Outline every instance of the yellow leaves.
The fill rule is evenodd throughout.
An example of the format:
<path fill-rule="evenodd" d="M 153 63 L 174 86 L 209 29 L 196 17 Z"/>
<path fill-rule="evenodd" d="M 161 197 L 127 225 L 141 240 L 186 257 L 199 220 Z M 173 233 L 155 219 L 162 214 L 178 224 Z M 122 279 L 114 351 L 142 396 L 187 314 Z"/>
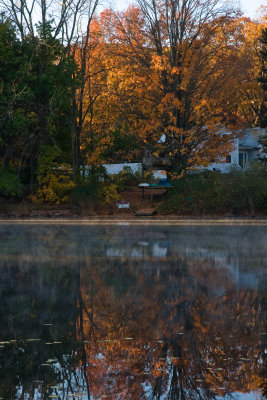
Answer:
<path fill-rule="evenodd" d="M 49 177 L 47 177 L 48 184 L 44 184 L 41 188 L 39 188 L 35 194 L 29 197 L 32 202 L 37 204 L 40 203 L 55 203 L 57 204 L 65 202 L 69 200 L 70 192 L 75 186 L 74 182 L 71 180 L 70 176 L 66 175 L 59 175 L 53 174 L 49 174 Z"/>
<path fill-rule="evenodd" d="M 120 197 L 117 191 L 117 185 L 113 184 L 111 184 L 103 187 L 103 193 L 105 200 L 106 203 L 110 203 L 114 201 L 118 201 L 120 198 Z"/>
<path fill-rule="evenodd" d="M 151 64 L 151 69 L 154 70 L 158 71 L 162 71 L 166 68 L 165 63 L 164 57 L 160 56 L 156 54 L 155 53 L 152 57 Z"/>

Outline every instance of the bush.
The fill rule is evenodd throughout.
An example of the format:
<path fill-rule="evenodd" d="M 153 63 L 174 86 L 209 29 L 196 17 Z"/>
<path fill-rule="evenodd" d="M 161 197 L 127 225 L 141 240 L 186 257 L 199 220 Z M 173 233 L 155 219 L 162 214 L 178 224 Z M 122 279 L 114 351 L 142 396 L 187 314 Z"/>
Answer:
<path fill-rule="evenodd" d="M 134 186 L 138 186 L 139 182 L 140 184 L 142 180 L 142 175 L 140 171 L 134 172 L 132 170 L 129 166 L 125 166 L 121 172 L 117 174 L 114 174 L 111 178 L 113 183 L 117 186 L 118 190 L 118 191 L 122 191 L 127 190 L 133 187 Z"/>
<path fill-rule="evenodd" d="M 173 186 L 169 192 L 167 201 L 161 207 L 164 212 L 178 212 L 198 214 L 229 212 L 236 213 L 247 212 L 253 213 L 266 209 L 267 191 L 267 177 L 266 172 L 259 164 L 255 164 L 248 170 L 234 169 L 227 174 L 222 174 L 206 171 L 204 173 L 188 174 L 178 180 L 173 182 Z"/>
<path fill-rule="evenodd" d="M 14 171 L 10 169 L 2 169 L 4 170 L 0 170 L 0 195 L 8 197 L 20 197 L 22 196 L 22 192 L 23 186 L 20 181 L 18 177 Z"/>
<path fill-rule="evenodd" d="M 70 165 L 57 163 L 56 160 L 58 157 L 58 152 L 57 148 L 50 146 L 46 146 L 42 148 L 42 153 L 40 157 L 38 162 L 37 175 L 37 180 L 39 187 L 36 193 L 29 196 L 30 199 L 35 203 L 54 203 L 58 204 L 69 200 L 70 194 L 75 185 L 72 179 L 71 169 Z"/>
<path fill-rule="evenodd" d="M 265 171 L 260 164 L 256 163 L 250 167 L 252 168 L 245 171 L 238 169 L 234 169 L 226 176 L 223 189 L 225 206 L 235 212 L 239 212 L 242 210 L 249 210 L 253 215 L 256 210 L 261 210 L 266 208 L 267 190 L 267 176 Z"/>
<path fill-rule="evenodd" d="M 89 173 L 82 183 L 73 188 L 72 192 L 70 197 L 73 204 L 77 206 L 88 207 L 92 207 L 106 203 L 110 203 L 119 199 L 119 196 L 117 192 L 117 186 L 109 181 L 105 181 L 101 172 L 100 174 L 93 172 L 95 173 Z"/>
<path fill-rule="evenodd" d="M 204 173 L 188 174 L 173 182 L 172 187 L 168 194 L 168 200 L 162 207 L 164 211 L 198 213 L 205 214 L 208 210 L 209 212 L 218 210 L 221 206 L 222 186 L 221 188 L 222 177 L 218 174 L 210 172 L 206 172 Z"/>
<path fill-rule="evenodd" d="M 34 203 L 48 203 L 52 204 L 53 203 L 57 204 L 69 201 L 71 190 L 76 186 L 71 179 L 70 176 L 61 174 L 60 175 L 50 173 L 45 176 L 45 181 L 46 183 L 41 186 L 34 195 L 31 195 L 30 198 Z"/>
<path fill-rule="evenodd" d="M 101 192 L 104 203 L 111 203 L 120 199 L 120 195 L 119 197 L 117 190 L 117 186 L 115 184 L 111 183 L 112 184 L 103 185 L 101 189 Z"/>

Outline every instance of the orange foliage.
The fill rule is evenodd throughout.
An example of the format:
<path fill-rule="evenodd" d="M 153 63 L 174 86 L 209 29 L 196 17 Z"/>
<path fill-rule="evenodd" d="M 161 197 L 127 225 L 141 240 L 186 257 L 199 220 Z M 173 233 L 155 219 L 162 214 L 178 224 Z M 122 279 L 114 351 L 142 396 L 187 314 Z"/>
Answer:
<path fill-rule="evenodd" d="M 82 330 L 78 327 L 77 338 L 83 341 L 87 360 L 86 369 L 88 379 L 91 383 L 92 396 L 113 399 L 117 396 L 134 399 L 142 398 L 146 387 L 154 388 L 155 393 L 163 393 L 169 390 L 190 390 L 193 397 L 200 388 L 207 394 L 213 392 L 223 395 L 237 391 L 246 392 L 259 389 L 264 381 L 260 373 L 261 364 L 260 333 L 264 331 L 264 324 L 260 302 L 255 302 L 253 290 L 243 290 L 238 293 L 226 269 L 217 268 L 207 260 L 201 262 L 193 259 L 188 264 L 183 260 L 177 260 L 177 254 L 161 260 L 161 271 L 165 277 L 169 276 L 172 287 L 177 287 L 175 292 L 166 286 L 167 281 L 158 281 L 156 275 L 142 276 L 134 273 L 140 269 L 124 260 L 121 265 L 124 271 L 136 280 L 130 291 L 121 294 L 119 300 L 113 286 L 104 281 L 101 277 L 110 266 L 87 262 L 86 276 L 81 276 L 81 292 L 84 305 Z M 216 292 L 224 288 L 225 296 L 209 296 L 208 289 Z M 93 279 L 95 295 L 93 301 L 89 288 Z M 113 273 L 119 273 L 120 261 Z M 175 266 L 173 273 L 170 265 Z"/>
<path fill-rule="evenodd" d="M 228 154 L 231 149 L 234 135 L 222 135 L 220 128 L 236 131 L 257 122 L 257 117 L 262 99 L 262 94 L 257 79 L 259 72 L 259 64 L 257 60 L 257 41 L 264 23 L 243 18 L 230 10 L 216 12 L 213 18 L 209 18 L 209 6 L 204 2 L 199 2 L 198 6 L 207 17 L 203 19 L 193 8 L 186 10 L 187 2 L 183 1 L 180 13 L 171 14 L 177 1 L 151 3 L 151 10 L 144 8 L 140 0 L 141 7 L 130 6 L 125 12 L 115 12 L 109 9 L 103 11 L 97 20 L 92 23 L 90 37 L 90 50 L 88 54 L 84 104 L 84 117 L 81 147 L 87 163 L 97 163 L 103 158 L 104 150 L 113 144 L 112 132 L 118 129 L 124 134 L 129 134 L 139 138 L 140 143 L 158 147 L 157 142 L 164 132 L 167 138 L 160 148 L 171 158 L 172 171 L 179 173 L 185 169 L 207 164 Z M 172 30 L 175 24 L 181 28 L 177 34 Z"/>

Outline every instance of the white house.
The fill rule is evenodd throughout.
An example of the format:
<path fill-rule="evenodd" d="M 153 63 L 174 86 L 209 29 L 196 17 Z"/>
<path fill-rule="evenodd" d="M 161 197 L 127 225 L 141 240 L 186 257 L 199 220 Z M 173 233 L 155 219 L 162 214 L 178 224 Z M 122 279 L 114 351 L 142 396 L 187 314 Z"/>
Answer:
<path fill-rule="evenodd" d="M 233 144 L 233 150 L 225 160 L 221 163 L 212 163 L 204 169 L 210 170 L 219 171 L 223 173 L 227 173 L 231 168 L 236 167 L 243 168 L 241 169 L 246 170 L 252 162 L 256 160 L 260 157 L 266 157 L 263 153 L 263 147 L 260 143 L 260 138 L 267 134 L 265 128 L 252 128 L 246 130 L 245 134 L 240 138 L 234 139 Z"/>
<path fill-rule="evenodd" d="M 245 134 L 240 138 L 233 139 L 233 149 L 226 159 L 220 163 L 212 163 L 207 167 L 199 168 L 202 169 L 225 173 L 229 172 L 231 168 L 236 167 L 246 170 L 253 161 L 259 158 L 259 156 L 266 157 L 266 154 L 263 153 L 263 147 L 259 141 L 262 136 L 266 135 L 266 129 L 262 128 L 252 128 L 246 130 Z M 134 173 L 142 170 L 142 163 L 122 163 L 118 164 L 103 164 L 108 174 L 117 174 L 122 171 L 124 167 L 129 167 L 132 171 Z M 166 172 L 159 170 L 154 172 L 154 178 L 166 178 Z M 165 139 L 164 133 L 159 141 L 164 143 Z M 231 131 L 226 133 L 231 135 Z M 153 169 L 152 164 L 150 167 Z"/>

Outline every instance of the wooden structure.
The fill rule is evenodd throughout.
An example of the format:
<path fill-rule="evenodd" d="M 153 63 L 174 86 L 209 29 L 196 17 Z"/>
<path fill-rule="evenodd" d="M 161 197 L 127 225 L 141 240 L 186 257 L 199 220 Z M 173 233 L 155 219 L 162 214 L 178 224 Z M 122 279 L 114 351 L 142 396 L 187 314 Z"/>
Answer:
<path fill-rule="evenodd" d="M 142 166 L 144 170 L 150 170 L 154 169 L 161 170 L 170 170 L 171 166 L 171 159 L 169 155 L 167 155 L 163 152 L 157 156 L 156 156 L 151 153 L 153 152 L 148 149 L 146 149 L 144 155 L 142 159 Z"/>
<path fill-rule="evenodd" d="M 144 157 L 142 159 L 142 172 L 144 173 L 145 170 L 150 170 L 151 172 L 154 170 L 164 170 L 168 172 L 171 168 L 171 159 L 169 155 L 168 155 L 163 151 L 159 152 L 159 156 L 155 156 L 150 149 L 146 148 L 144 153 Z M 150 189 L 151 202 L 153 199 L 153 189 L 167 189 L 166 187 L 158 185 L 153 185 L 152 182 L 152 172 L 151 174 L 151 178 L 149 187 Z M 142 188 L 142 196 L 144 199 L 144 189 L 146 188 Z"/>

